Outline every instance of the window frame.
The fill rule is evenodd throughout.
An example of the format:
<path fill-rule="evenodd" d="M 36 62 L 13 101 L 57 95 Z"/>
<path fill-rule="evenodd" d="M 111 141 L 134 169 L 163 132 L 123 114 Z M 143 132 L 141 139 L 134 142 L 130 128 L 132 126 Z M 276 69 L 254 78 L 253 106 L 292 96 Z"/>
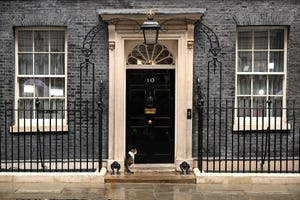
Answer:
<path fill-rule="evenodd" d="M 148 46 L 143 43 L 139 43 L 133 47 L 127 56 L 126 61 L 126 65 L 129 66 L 149 66 L 147 65 L 154 66 L 160 66 L 164 67 L 165 66 L 169 66 L 173 68 L 175 67 L 175 62 L 173 53 L 164 44 L 158 43 L 153 45 L 152 54 L 148 51 Z M 169 59 L 167 58 L 172 58 L 172 63 L 159 63 L 164 60 Z M 134 59 L 138 62 L 136 64 L 132 63 L 130 63 L 130 59 Z M 142 58 L 143 59 L 140 59 L 134 54 L 138 53 Z M 168 56 L 163 55 L 164 52 L 168 52 Z M 145 51 L 141 51 L 143 50 L 143 47 Z M 158 48 L 160 47 L 161 49 Z"/>
<path fill-rule="evenodd" d="M 236 55 L 235 66 L 235 102 L 234 107 L 236 108 L 234 111 L 234 119 L 233 130 L 236 131 L 263 130 L 267 130 L 269 126 L 270 130 L 286 130 L 291 128 L 287 121 L 286 110 L 287 101 L 286 96 L 287 65 L 287 58 L 288 28 L 285 26 L 241 26 L 237 27 L 236 34 L 236 47 L 235 51 Z M 247 96 L 253 99 L 253 97 L 259 97 L 259 95 L 253 95 L 253 77 L 251 77 L 255 75 L 264 75 L 268 77 L 271 75 L 283 75 L 282 91 L 282 95 L 270 95 L 269 93 L 261 96 L 268 98 L 274 96 L 282 96 L 282 115 L 277 117 L 273 116 L 269 116 L 267 104 L 266 102 L 265 110 L 267 113 L 265 117 L 245 116 L 238 116 L 239 112 L 238 105 L 238 96 L 245 97 Z M 278 49 L 279 50 L 270 49 L 270 37 L 269 30 L 280 29 L 284 31 L 283 58 L 283 67 L 282 72 L 270 72 L 269 70 L 266 72 L 254 72 L 252 69 L 251 72 L 239 72 L 239 52 L 251 52 L 251 69 L 255 68 L 254 67 L 254 52 L 267 51 L 268 56 L 267 65 L 268 66 L 270 62 L 270 52 L 283 51 Z M 254 50 L 254 31 L 268 31 L 268 48 L 264 49 Z M 251 95 L 238 94 L 238 75 L 246 75 L 250 76 L 251 86 Z M 243 49 L 239 49 L 239 31 L 251 31 L 251 50 Z M 252 105 L 250 109 L 253 109 Z"/>
<path fill-rule="evenodd" d="M 68 131 L 67 120 L 67 61 L 67 57 L 68 53 L 67 48 L 67 31 L 66 27 L 16 27 L 15 30 L 15 92 L 15 99 L 14 104 L 15 114 L 14 125 L 10 129 L 11 132 L 34 132 L 39 131 L 43 132 L 54 131 Z M 64 54 L 64 75 L 51 75 L 50 72 L 46 76 L 45 74 L 37 75 L 33 74 L 31 75 L 23 74 L 19 75 L 19 53 L 30 53 L 35 54 L 36 52 L 34 49 L 29 52 L 24 51 L 19 51 L 19 32 L 22 31 L 48 31 L 50 36 L 51 31 L 64 31 L 64 52 L 54 52 L 50 49 L 46 52 L 37 52 L 40 53 L 47 53 L 50 58 L 52 53 L 60 54 Z M 44 99 L 60 99 L 64 101 L 63 118 L 41 118 L 37 119 L 36 117 L 30 119 L 25 117 L 20 119 L 18 116 L 18 104 L 20 97 L 20 93 L 19 86 L 21 78 L 64 78 L 64 96 L 51 97 L 50 95 Z M 49 36 L 48 41 L 48 48 L 50 48 L 50 43 L 51 39 Z M 49 70 L 50 69 L 51 59 L 48 59 Z M 37 97 L 28 97 L 28 99 L 34 99 Z M 56 108 L 57 110 L 61 110 L 61 108 Z M 21 99 L 27 99 L 26 97 L 24 98 L 21 97 Z M 41 96 L 40 101 L 44 98 Z M 34 65 L 34 59 L 33 61 L 33 67 Z"/>

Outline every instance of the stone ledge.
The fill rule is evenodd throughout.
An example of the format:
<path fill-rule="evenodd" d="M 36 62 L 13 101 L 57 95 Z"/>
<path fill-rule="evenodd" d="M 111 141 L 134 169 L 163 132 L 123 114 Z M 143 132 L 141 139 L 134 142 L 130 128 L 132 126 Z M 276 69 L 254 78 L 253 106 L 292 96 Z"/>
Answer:
<path fill-rule="evenodd" d="M 204 8 L 155 8 L 152 10 L 156 13 L 154 14 L 162 14 L 167 15 L 172 14 L 176 15 L 181 14 L 203 14 L 205 13 L 207 9 L 203 7 Z M 146 16 L 148 9 L 129 9 L 123 8 L 125 9 L 97 9 L 98 14 L 103 15 L 141 15 Z"/>
<path fill-rule="evenodd" d="M 89 172 L 65 173 L 54 173 L 42 172 L 38 173 L 34 172 L 30 173 L 26 172 L 10 172 L 0 173 L 0 183 L 25 182 L 30 182 L 35 183 L 33 182 L 44 183 L 86 183 L 104 183 L 104 177 L 106 173 L 106 168 L 102 168 L 100 172 L 88 173 Z"/>
<path fill-rule="evenodd" d="M 153 10 L 155 14 L 155 20 L 159 20 L 158 21 L 166 19 L 179 18 L 183 18 L 196 20 L 200 20 L 206 11 L 206 8 L 182 8 L 178 9 L 174 8 L 155 8 Z M 144 21 L 146 19 L 146 15 L 148 11 L 148 9 L 98 9 L 97 12 L 101 17 L 104 21 L 108 21 L 112 19 L 121 18 L 129 18 L 137 20 L 137 21 L 142 20 Z"/>
<path fill-rule="evenodd" d="M 199 184 L 300 184 L 300 174 L 276 174 L 272 173 L 268 174 L 264 173 L 214 173 L 201 173 L 199 169 L 197 167 L 193 170 L 196 177 L 196 183 Z"/>

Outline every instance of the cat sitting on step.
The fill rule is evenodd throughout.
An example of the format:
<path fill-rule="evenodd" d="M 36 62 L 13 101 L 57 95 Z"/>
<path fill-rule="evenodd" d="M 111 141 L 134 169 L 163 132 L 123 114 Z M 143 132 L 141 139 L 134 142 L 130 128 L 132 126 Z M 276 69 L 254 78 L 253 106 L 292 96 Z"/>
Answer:
<path fill-rule="evenodd" d="M 135 155 L 137 154 L 137 149 L 135 148 L 131 149 L 126 155 L 124 164 L 125 166 L 125 172 L 127 172 L 132 174 L 135 172 L 133 172 L 128 168 L 133 164 L 134 164 Z"/>

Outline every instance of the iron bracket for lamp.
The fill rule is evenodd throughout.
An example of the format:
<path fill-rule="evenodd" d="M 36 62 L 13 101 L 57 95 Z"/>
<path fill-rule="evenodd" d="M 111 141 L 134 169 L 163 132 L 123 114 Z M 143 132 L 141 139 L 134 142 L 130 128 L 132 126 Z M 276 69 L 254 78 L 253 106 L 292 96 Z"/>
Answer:
<path fill-rule="evenodd" d="M 165 20 L 161 23 L 161 31 L 167 31 L 168 29 L 166 25 L 167 23 L 179 21 L 179 22 L 183 22 L 191 24 L 198 25 L 198 28 L 200 29 L 196 29 L 196 34 L 200 32 L 204 33 L 209 41 L 210 45 L 209 53 L 212 54 L 212 57 L 215 58 L 217 57 L 221 50 L 218 38 L 216 34 L 211 28 L 197 20 L 186 18 L 173 18 Z"/>

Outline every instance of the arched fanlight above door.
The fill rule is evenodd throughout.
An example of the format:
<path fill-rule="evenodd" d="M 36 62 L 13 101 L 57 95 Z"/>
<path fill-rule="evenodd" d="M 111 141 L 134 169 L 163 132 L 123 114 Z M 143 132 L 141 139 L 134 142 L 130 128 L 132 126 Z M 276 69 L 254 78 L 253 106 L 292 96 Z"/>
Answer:
<path fill-rule="evenodd" d="M 168 49 L 166 46 L 160 44 L 148 45 L 142 44 L 138 44 L 140 45 L 135 46 L 128 56 L 127 59 L 127 65 L 174 65 L 174 59 L 172 54 Z"/>

